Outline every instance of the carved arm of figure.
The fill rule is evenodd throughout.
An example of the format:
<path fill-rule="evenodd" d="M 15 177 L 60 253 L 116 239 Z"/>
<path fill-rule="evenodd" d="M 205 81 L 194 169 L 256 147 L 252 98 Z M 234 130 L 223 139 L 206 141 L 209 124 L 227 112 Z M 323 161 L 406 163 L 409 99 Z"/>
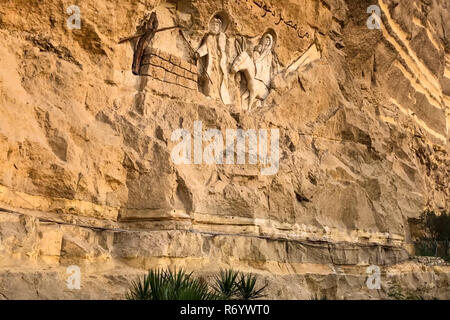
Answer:
<path fill-rule="evenodd" d="M 210 76 L 208 68 L 210 67 L 208 63 L 206 66 L 202 63 L 200 59 L 204 57 L 209 55 L 209 52 L 207 43 L 207 39 L 205 39 L 205 40 L 201 46 L 199 48 L 194 54 L 194 58 L 198 61 L 200 62 L 202 69 L 203 67 L 203 72 L 207 75 L 208 79 Z"/>
<path fill-rule="evenodd" d="M 208 47 L 206 41 L 204 41 L 204 42 L 196 52 L 196 58 L 198 59 L 207 55 L 208 55 Z"/>
<path fill-rule="evenodd" d="M 256 61 L 261 55 L 262 47 L 261 45 L 257 45 L 254 49 L 253 54 L 253 60 Z"/>
<path fill-rule="evenodd" d="M 202 45 L 200 47 L 196 52 L 191 48 L 192 51 L 194 55 L 194 59 L 200 64 L 204 71 L 210 83 L 212 84 L 212 81 L 207 69 L 200 59 L 203 57 L 207 56 L 209 54 L 208 49 L 207 43 L 205 40 Z M 185 36 L 182 33 L 183 37 Z"/>

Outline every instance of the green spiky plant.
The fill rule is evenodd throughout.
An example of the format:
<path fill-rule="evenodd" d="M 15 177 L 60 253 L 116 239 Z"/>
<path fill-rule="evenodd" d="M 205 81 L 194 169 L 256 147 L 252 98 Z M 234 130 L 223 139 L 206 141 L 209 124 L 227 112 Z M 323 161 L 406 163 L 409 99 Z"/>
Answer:
<path fill-rule="evenodd" d="M 266 290 L 267 284 L 257 289 L 256 285 L 257 277 L 256 275 L 248 274 L 250 275 L 240 274 L 239 280 L 237 283 L 237 295 L 238 299 L 243 300 L 253 300 L 265 297 L 264 292 Z"/>
<path fill-rule="evenodd" d="M 257 289 L 256 285 L 257 275 L 246 275 L 230 270 L 222 271 L 214 277 L 214 284 L 211 289 L 204 280 L 194 278 L 192 274 L 188 274 L 182 270 L 175 272 L 169 270 L 165 271 L 161 270 L 150 270 L 148 274 L 142 278 L 132 282 L 131 289 L 126 295 L 126 299 L 131 300 L 188 300 L 192 301 L 205 300 L 230 300 L 234 299 L 251 300 L 264 297 L 264 292 L 267 285 Z"/>
<path fill-rule="evenodd" d="M 149 280 L 150 275 L 151 274 L 147 275 L 149 276 L 145 275 L 142 281 L 139 279 L 136 281 L 132 281 L 132 285 L 131 283 L 132 288 L 126 294 L 126 299 L 129 300 L 151 300 L 151 293 L 150 278 Z"/>
<path fill-rule="evenodd" d="M 237 280 L 239 275 L 239 273 L 230 269 L 228 270 L 221 270 L 219 275 L 214 276 L 214 284 L 213 288 L 218 296 L 220 296 L 222 300 L 231 300 L 236 294 L 238 290 Z"/>
<path fill-rule="evenodd" d="M 144 276 L 143 280 L 133 281 L 131 290 L 126 295 L 127 300 L 216 300 L 218 297 L 209 290 L 207 283 L 201 280 L 192 278 L 192 274 L 188 274 L 182 270 L 175 272 L 169 270 L 165 271 L 161 270 L 150 270 L 147 276 Z"/>
<path fill-rule="evenodd" d="M 324 301 L 328 300 L 327 296 L 325 295 L 314 294 L 314 296 L 313 294 L 309 300 L 320 301 Z"/>
<path fill-rule="evenodd" d="M 402 288 L 398 282 L 393 282 L 395 283 L 392 283 L 388 291 L 388 297 L 392 300 L 426 300 L 424 296 L 416 292 L 409 291 Z"/>
<path fill-rule="evenodd" d="M 447 261 L 450 261 L 450 212 L 442 212 L 438 215 L 433 211 L 425 211 L 422 215 L 422 220 L 424 228 L 430 237 L 424 237 L 415 242 L 416 254 L 420 256 L 439 256 Z"/>

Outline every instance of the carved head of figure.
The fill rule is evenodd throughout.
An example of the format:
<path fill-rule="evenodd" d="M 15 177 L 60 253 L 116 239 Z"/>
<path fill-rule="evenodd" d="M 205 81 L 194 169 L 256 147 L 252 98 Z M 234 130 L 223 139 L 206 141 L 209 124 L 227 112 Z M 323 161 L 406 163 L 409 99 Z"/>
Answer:
<path fill-rule="evenodd" d="M 210 32 L 215 35 L 217 35 L 221 32 L 222 26 L 223 23 L 221 19 L 217 17 L 216 17 L 211 21 L 210 28 Z"/>
<path fill-rule="evenodd" d="M 265 52 L 272 49 L 273 42 L 273 38 L 272 35 L 268 34 L 264 35 L 261 41 L 261 48 L 262 46 L 261 52 Z"/>
<path fill-rule="evenodd" d="M 254 48 L 253 57 L 255 60 L 259 58 L 262 52 L 263 48 L 261 44 L 259 44 Z"/>

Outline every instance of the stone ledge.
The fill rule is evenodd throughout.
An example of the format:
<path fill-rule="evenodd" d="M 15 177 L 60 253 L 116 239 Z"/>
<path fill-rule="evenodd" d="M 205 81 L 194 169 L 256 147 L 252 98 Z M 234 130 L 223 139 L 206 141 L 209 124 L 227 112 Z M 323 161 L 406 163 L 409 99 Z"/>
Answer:
<path fill-rule="evenodd" d="M 418 262 L 418 263 L 432 267 L 433 266 L 450 266 L 450 263 L 448 263 L 443 259 L 439 257 L 423 256 L 416 256 L 412 258 L 412 261 Z"/>
<path fill-rule="evenodd" d="M 262 283 L 268 283 L 267 299 L 308 299 L 319 294 L 325 295 L 329 299 L 387 299 L 388 286 L 390 282 L 397 281 L 404 287 L 419 289 L 432 279 L 437 279 L 437 285 L 432 285 L 430 289 L 439 299 L 449 299 L 449 293 L 445 285 L 450 277 L 450 270 L 421 270 L 421 265 L 401 264 L 382 268 L 382 290 L 369 290 L 366 285 L 367 279 L 366 267 L 361 268 L 357 267 L 344 270 L 337 268 L 330 269 L 328 265 L 300 264 L 278 264 L 270 265 L 262 269 L 257 266 L 248 266 L 238 263 L 232 267 L 238 271 L 249 272 L 258 274 Z M 222 269 L 230 266 L 211 262 L 204 264 L 197 259 L 168 259 L 160 258 L 147 262 L 146 268 L 135 268 L 118 264 L 115 268 L 98 271 L 94 267 L 86 269 L 83 265 L 82 290 L 68 290 L 66 284 L 67 278 L 66 265 L 43 267 L 21 265 L 12 267 L 0 268 L 0 299 L 81 299 L 85 300 L 94 299 L 124 299 L 125 294 L 130 287 L 130 281 L 147 274 L 149 268 L 163 267 L 168 266 L 182 268 L 189 272 L 193 271 L 195 276 L 203 275 L 208 280 L 212 280 L 214 275 Z"/>
<path fill-rule="evenodd" d="M 13 190 L 7 187 L 0 185 L 0 205 L 3 207 L 7 206 L 7 209 L 15 208 L 19 208 L 27 210 L 33 210 L 50 213 L 57 216 L 66 215 L 80 216 L 80 218 L 89 218 L 113 221 L 117 221 L 119 212 L 119 208 L 103 205 L 96 204 L 91 202 L 73 199 L 69 199 L 54 197 L 46 197 L 39 195 L 34 195 Z"/>
<path fill-rule="evenodd" d="M 361 230 L 344 231 L 339 229 L 326 227 L 318 228 L 301 224 L 294 224 L 286 225 L 272 219 L 259 219 L 230 216 L 223 216 L 196 212 L 188 214 L 184 211 L 165 209 L 145 209 L 115 208 L 77 200 L 50 198 L 12 191 L 6 187 L 0 185 L 0 207 L 16 213 L 35 217 L 42 220 L 75 225 L 91 226 L 92 229 L 103 228 L 115 231 L 121 229 L 130 231 L 144 229 L 151 231 L 170 230 L 196 230 L 201 233 L 207 233 L 251 237 L 261 237 L 274 240 L 301 241 L 306 240 L 332 243 L 341 242 L 365 245 L 380 245 L 401 248 L 405 245 L 404 238 L 399 235 L 375 232 L 365 232 Z"/>
<path fill-rule="evenodd" d="M 308 240 L 276 239 L 268 237 L 233 234 L 222 234 L 211 232 L 202 232 L 194 230 L 167 230 L 163 231 L 106 229 L 98 229 L 66 223 L 45 222 L 36 217 L 18 214 L 0 213 L 0 235 L 2 242 L 0 253 L 4 258 L 0 262 L 0 266 L 10 265 L 11 261 L 27 260 L 29 259 L 43 261 L 49 264 L 94 262 L 106 265 L 112 258 L 134 267 L 139 267 L 140 262 L 163 257 L 173 259 L 190 258 L 200 260 L 206 257 L 208 261 L 227 262 L 231 254 L 234 261 L 240 261 L 249 264 L 265 265 L 271 262 L 275 264 L 285 263 L 327 264 L 344 267 L 374 264 L 382 266 L 408 261 L 409 257 L 403 248 L 376 244 L 359 244 L 343 242 L 316 241 Z M 16 245 L 19 240 L 22 246 Z M 11 229 L 18 232 L 11 233 Z"/>

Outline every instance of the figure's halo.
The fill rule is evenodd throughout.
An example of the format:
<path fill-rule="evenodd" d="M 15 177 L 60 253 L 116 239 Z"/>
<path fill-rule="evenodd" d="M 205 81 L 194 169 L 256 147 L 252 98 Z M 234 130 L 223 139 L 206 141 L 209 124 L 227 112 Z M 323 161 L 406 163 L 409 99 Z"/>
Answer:
<path fill-rule="evenodd" d="M 261 38 L 262 40 L 264 36 L 268 34 L 270 34 L 271 35 L 273 39 L 273 43 L 272 48 L 275 48 L 277 44 L 278 40 L 278 36 L 275 30 L 271 28 L 270 28 L 266 30 L 262 36 Z"/>
<path fill-rule="evenodd" d="M 210 25 L 215 18 L 219 18 L 222 22 L 221 32 L 226 32 L 230 24 L 230 17 L 228 13 L 224 11 L 220 11 L 215 13 L 214 13 L 210 20 Z"/>

